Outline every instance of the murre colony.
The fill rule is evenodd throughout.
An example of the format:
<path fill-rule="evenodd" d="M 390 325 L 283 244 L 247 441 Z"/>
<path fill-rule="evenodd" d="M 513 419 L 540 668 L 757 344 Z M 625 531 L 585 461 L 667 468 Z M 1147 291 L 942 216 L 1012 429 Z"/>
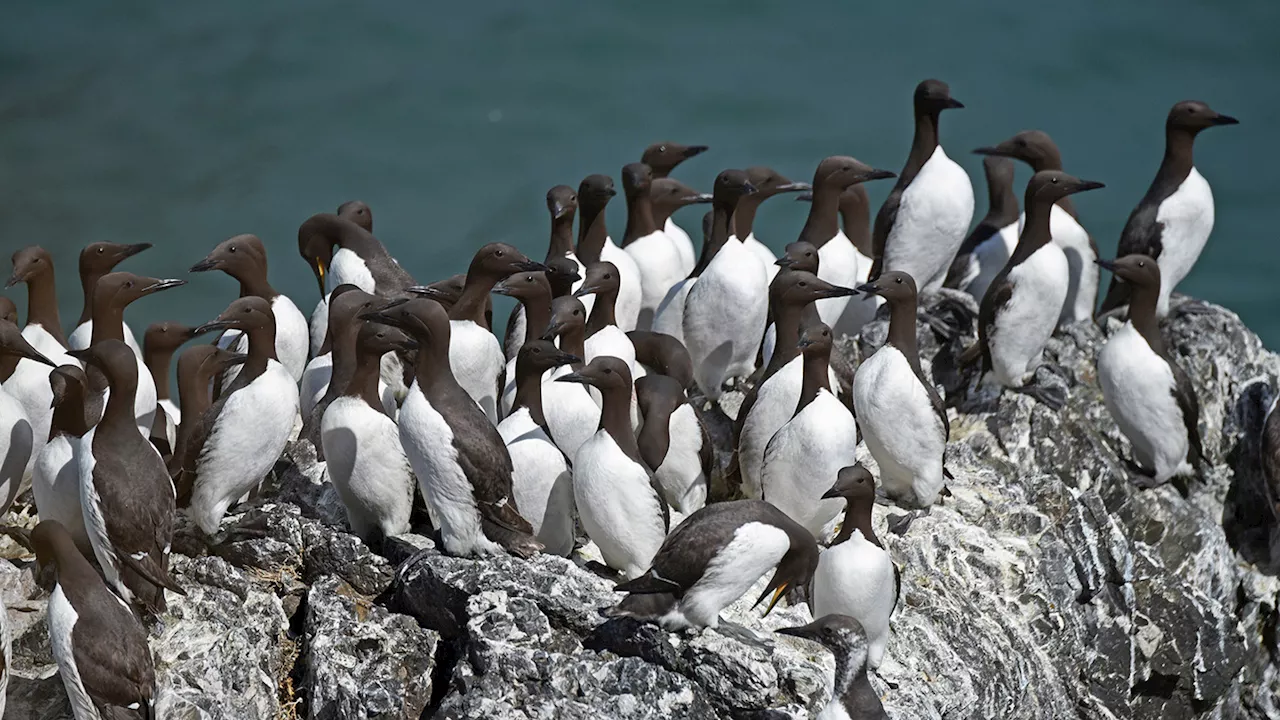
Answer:
<path fill-rule="evenodd" d="M 947 453 L 958 394 L 1018 392 L 1056 409 L 1066 400 L 1042 351 L 1055 332 L 1097 316 L 1122 316 L 1096 361 L 1107 409 L 1132 446 L 1135 483 L 1143 488 L 1195 479 L 1201 457 L 1196 390 L 1160 337 L 1162 318 L 1198 307 L 1169 300 L 1206 246 L 1215 219 L 1212 191 L 1193 163 L 1193 143 L 1202 130 L 1237 122 L 1200 102 L 1179 102 L 1167 114 L 1165 159 L 1126 224 L 1117 259 L 1099 258 L 1084 193 L 1104 186 L 1079 177 L 1047 134 L 1035 129 L 983 148 L 991 209 L 974 228 L 974 190 L 967 174 L 942 148 L 941 114 L 964 107 L 941 80 L 924 80 L 902 111 L 905 162 L 894 172 L 835 154 L 784 174 L 764 166 L 725 169 L 703 193 L 668 176 L 688 159 L 715 157 L 705 146 L 660 142 L 620 159 L 617 177 L 548 178 L 549 245 L 541 262 L 500 241 L 476 249 L 464 274 L 417 277 L 373 233 L 373 210 L 357 201 L 302 220 L 296 238 L 303 264 L 275 252 L 272 273 L 313 273 L 319 297 L 289 299 L 269 282 L 268 252 L 279 240 L 238 234 L 192 253 L 190 272 L 222 270 L 240 289 L 196 328 L 157 322 L 137 342 L 125 310 L 185 283 L 116 269 L 150 245 L 89 244 L 78 257 L 85 307 L 73 332 L 64 335 L 56 302 L 55 267 L 72 263 L 35 246 L 16 249 L 9 286 L 27 285 L 27 319 L 19 326 L 12 303 L 0 303 L 0 511 L 30 485 L 41 523 L 22 537 L 55 578 L 48 615 L 51 648 L 77 720 L 155 715 L 156 682 L 148 635 L 182 585 L 168 572 L 175 527 L 188 526 L 216 553 L 226 517 L 252 496 L 292 440 L 314 443 L 356 535 L 375 552 L 404 532 L 430 532 L 444 552 L 458 556 L 557 554 L 580 561 L 617 582 L 617 604 L 604 612 L 690 633 L 712 628 L 764 641 L 721 619 L 721 611 L 748 593 L 769 612 L 780 602 L 808 605 L 815 622 L 781 632 L 820 643 L 836 654 L 836 685 L 821 718 L 885 718 L 867 675 L 883 663 L 902 589 L 896 563 L 873 526 L 874 504 L 897 506 L 889 533 L 927 532 L 929 510 L 949 497 Z M 921 366 L 916 321 L 921 314 L 928 330 L 949 341 L 958 323 L 977 324 L 979 341 L 954 353 L 970 381 L 944 396 Z M 765 200 L 793 191 L 810 201 L 808 219 L 789 237 L 758 237 L 753 226 Z M 878 315 L 889 319 L 888 340 L 849 374 L 831 364 L 832 348 Z M 727 456 L 718 458 L 704 418 L 728 388 L 744 391 Z M 673 214 L 706 203 L 700 254 Z M 611 235 L 603 212 L 620 187 L 627 207 L 626 230 Z M 519 301 L 505 328 L 493 322 L 493 292 Z M 888 198 L 873 216 L 864 186 L 889 179 Z M 1019 197 L 1008 157 L 1035 170 Z M 1113 273 L 1103 304 L 1095 309 L 1101 268 Z M 176 357 L 177 403 L 169 397 L 170 366 Z M 319 301 L 309 321 L 298 308 Z"/>

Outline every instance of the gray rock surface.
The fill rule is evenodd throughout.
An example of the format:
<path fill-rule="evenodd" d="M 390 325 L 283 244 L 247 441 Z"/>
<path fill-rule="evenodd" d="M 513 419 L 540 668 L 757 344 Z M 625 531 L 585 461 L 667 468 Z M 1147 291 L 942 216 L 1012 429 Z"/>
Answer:
<path fill-rule="evenodd" d="M 962 335 L 944 343 L 923 321 L 918 328 L 924 363 L 954 407 L 948 459 L 952 496 L 900 536 L 886 532 L 894 508 L 875 508 L 876 528 L 903 574 L 903 592 L 884 663 L 871 679 L 891 718 L 1263 719 L 1279 717 L 1280 544 L 1271 492 L 1259 472 L 1257 433 L 1280 378 L 1280 361 L 1227 310 L 1190 314 L 1174 309 L 1165 337 L 1199 389 L 1206 464 L 1201 478 L 1146 491 L 1133 487 L 1125 460 L 1130 449 L 1104 409 L 1093 362 L 1113 323 L 1101 329 L 1087 323 L 1064 329 L 1051 343 L 1045 358 L 1064 369 L 1068 406 L 1055 413 L 1026 397 L 980 388 L 954 358 L 974 338 L 961 313 L 947 313 Z M 811 620 L 806 608 L 780 606 L 766 619 L 750 607 L 760 587 L 726 611 L 722 629 L 678 634 L 599 614 L 616 600 L 611 580 L 594 571 L 590 544 L 574 557 L 452 559 L 425 536 L 391 538 L 377 555 L 348 533 L 340 503 L 306 442 L 291 444 L 257 500 L 228 517 L 213 544 L 183 528 L 175 540 L 174 573 L 189 595 L 170 597 L 171 611 L 153 637 L 163 717 L 208 719 L 347 718 L 807 718 L 825 703 L 834 662 L 823 648 L 770 631 Z M 28 556 L 0 540 L 0 588 L 15 635 L 8 718 L 70 719 L 44 628 L 45 598 Z M 716 494 L 732 492 L 729 429 L 742 392 L 699 408 L 716 445 Z M 833 364 L 846 380 L 861 359 L 885 341 L 884 318 L 839 345 Z M 31 525 L 21 501 L 6 522 Z"/>

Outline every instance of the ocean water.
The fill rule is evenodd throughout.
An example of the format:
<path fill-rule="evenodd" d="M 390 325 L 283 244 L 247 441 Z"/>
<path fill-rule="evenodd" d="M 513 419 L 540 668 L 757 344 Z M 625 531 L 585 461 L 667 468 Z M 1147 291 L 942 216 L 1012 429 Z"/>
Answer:
<path fill-rule="evenodd" d="M 682 166 L 675 175 L 703 190 L 722 168 L 762 164 L 807 181 L 823 156 L 842 153 L 897 172 L 910 148 L 912 87 L 927 76 L 944 79 L 967 108 L 943 115 L 942 144 L 972 175 L 980 218 L 986 207 L 980 160 L 971 150 L 1033 127 L 1047 131 L 1059 142 L 1068 171 L 1108 186 L 1078 198 L 1080 215 L 1105 254 L 1111 253 L 1129 212 L 1148 186 L 1162 154 L 1164 117 L 1174 101 L 1199 98 L 1242 121 L 1239 126 L 1207 130 L 1197 144 L 1197 165 L 1214 187 L 1218 218 L 1208 248 L 1180 290 L 1233 308 L 1274 347 L 1280 344 L 1280 240 L 1271 217 L 1277 208 L 1280 49 L 1280 4 L 1263 0 L 1223 4 L 1182 0 L 1051 4 L 977 2 L 643 3 L 485 2 L 453 4 L 300 2 L 114 3 L 9 3 L 0 32 L 0 230 L 5 253 L 39 243 L 56 257 L 64 327 L 69 332 L 81 306 L 76 254 L 89 241 L 152 242 L 156 248 L 128 261 L 122 270 L 191 280 L 189 286 L 140 300 L 126 314 L 137 333 L 154 320 L 208 321 L 236 295 L 235 281 L 220 274 L 189 275 L 186 270 L 218 242 L 237 233 L 255 232 L 269 245 L 271 281 L 308 313 L 318 299 L 314 279 L 296 251 L 296 227 L 309 216 L 361 198 L 374 208 L 376 234 L 421 282 L 463 271 L 475 247 L 502 239 L 540 259 L 548 236 L 544 191 L 596 171 L 614 175 L 654 140 L 709 144 L 712 150 Z M 755 230 L 776 249 L 797 237 L 806 209 L 785 196 L 763 206 Z M 610 207 L 610 228 L 620 236 L 626 215 L 620 198 Z M 697 238 L 700 210 L 685 210 L 676 219 Z M 891 185 L 868 186 L 877 206 Z M 7 293 L 23 305 L 21 287 Z"/>

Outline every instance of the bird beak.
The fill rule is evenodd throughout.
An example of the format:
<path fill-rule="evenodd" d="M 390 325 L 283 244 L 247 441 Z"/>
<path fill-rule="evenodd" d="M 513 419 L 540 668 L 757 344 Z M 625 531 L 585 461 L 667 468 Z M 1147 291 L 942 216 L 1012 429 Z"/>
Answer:
<path fill-rule="evenodd" d="M 797 343 L 797 347 L 802 350 L 806 349 L 815 343 L 807 338 L 802 337 Z"/>
<path fill-rule="evenodd" d="M 546 272 L 550 270 L 550 268 L 544 264 L 530 259 L 526 259 L 515 264 L 518 272 Z"/>
<path fill-rule="evenodd" d="M 1104 184 L 1100 182 L 1094 181 L 1083 180 L 1074 190 L 1075 193 L 1104 188 Z"/>
<path fill-rule="evenodd" d="M 573 292 L 573 297 L 581 297 L 593 294 L 593 293 L 597 292 L 598 288 L 585 282 L 579 289 Z"/>
<path fill-rule="evenodd" d="M 593 383 L 589 377 L 581 373 L 569 373 L 569 374 L 556 378 L 556 382 L 560 382 L 573 383 L 587 385 L 593 385 Z"/>
<path fill-rule="evenodd" d="M 801 626 L 780 628 L 774 631 L 780 634 L 811 640 L 813 636 L 813 632 L 810 625 Z"/>
<path fill-rule="evenodd" d="M 860 292 L 869 295 L 879 295 L 879 289 L 875 283 L 866 283 L 859 286 L 855 289 L 856 292 Z"/>
<path fill-rule="evenodd" d="M 142 289 L 141 294 L 146 295 L 187 284 L 186 281 L 181 279 L 161 279 Z"/>
<path fill-rule="evenodd" d="M 204 272 L 214 270 L 218 268 L 218 261 L 208 257 L 191 266 L 189 272 Z"/>
<path fill-rule="evenodd" d="M 20 283 L 25 279 L 19 272 L 15 271 L 5 283 L 5 288 L 11 288 Z"/>
<path fill-rule="evenodd" d="M 556 366 L 570 365 L 583 362 L 583 359 L 573 354 L 561 352 L 554 359 Z"/>
<path fill-rule="evenodd" d="M 92 355 L 91 348 L 83 348 L 76 350 L 67 350 L 66 354 L 74 358 L 82 363 L 87 364 L 90 362 Z"/>
<path fill-rule="evenodd" d="M 789 257 L 784 255 L 776 260 L 774 264 L 779 267 L 786 268 L 792 267 L 796 264 L 795 260 Z"/>
<path fill-rule="evenodd" d="M 225 330 L 231 327 L 231 323 L 221 320 L 215 320 L 197 327 L 193 331 L 193 336 L 201 335 L 206 333 Z"/>
<path fill-rule="evenodd" d="M 713 195 L 706 193 L 696 193 L 696 194 L 682 198 L 680 202 L 687 204 L 694 204 L 709 203 L 713 201 Z"/>
<path fill-rule="evenodd" d="M 315 262 L 316 273 L 319 285 L 319 291 L 322 297 L 326 295 L 325 288 L 325 284 L 326 268 L 323 260 L 317 259 Z"/>
<path fill-rule="evenodd" d="M 769 615 L 779 601 L 788 589 L 790 583 L 783 582 L 773 591 L 773 596 L 764 613 L 765 618 Z M 768 594 L 768 588 L 756 602 L 757 606 Z"/>
<path fill-rule="evenodd" d="M 22 357 L 56 368 L 57 364 L 52 361 L 28 343 L 23 339 L 21 346 L 14 348 Z"/>
<path fill-rule="evenodd" d="M 143 242 L 145 243 L 139 243 L 126 245 L 122 255 L 126 258 L 133 256 L 151 248 L 154 246 L 150 243 Z"/>
<path fill-rule="evenodd" d="M 551 322 L 547 327 L 540 339 L 549 341 L 553 341 L 559 334 L 563 327 L 562 323 Z"/>
<path fill-rule="evenodd" d="M 1116 266 L 1115 261 L 1102 259 L 1103 258 L 1097 258 L 1094 262 L 1099 266 L 1113 273 L 1116 271 Z"/>
<path fill-rule="evenodd" d="M 813 198 L 812 190 L 808 192 L 803 192 L 796 196 L 795 200 L 801 202 L 812 202 Z"/>
<path fill-rule="evenodd" d="M 505 279 L 493 287 L 492 291 L 493 293 L 505 296 L 512 296 L 511 288 Z M 416 288 L 411 288 L 412 292 Z M 423 295 L 428 294 L 424 292 Z"/>
<path fill-rule="evenodd" d="M 897 177 L 896 173 L 886 170 L 878 169 L 874 169 L 869 172 L 864 174 L 860 178 L 860 182 L 864 182 L 882 179 L 888 179 Z"/>
<path fill-rule="evenodd" d="M 838 297 L 852 296 L 857 294 L 858 290 L 846 287 L 833 285 L 828 288 L 820 291 L 819 299 Z"/>
<path fill-rule="evenodd" d="M 838 483 L 837 484 L 825 492 L 821 497 L 821 499 L 838 499 L 843 496 Z"/>
<path fill-rule="evenodd" d="M 417 295 L 434 299 L 441 299 L 445 297 L 445 293 L 441 290 L 430 286 L 412 286 L 406 289 L 406 291 Z"/>
<path fill-rule="evenodd" d="M 966 106 L 959 101 L 953 98 L 947 98 L 947 99 L 943 107 L 946 109 L 962 109 Z"/>
<path fill-rule="evenodd" d="M 779 186 L 774 189 L 778 192 L 796 192 L 811 191 L 812 187 L 811 184 L 803 182 L 789 182 Z"/>
<path fill-rule="evenodd" d="M 1219 114 L 1212 121 L 1214 125 L 1232 125 L 1239 124 L 1239 120 L 1231 116 Z"/>
<path fill-rule="evenodd" d="M 556 202 L 553 207 L 552 213 L 553 219 L 559 220 L 567 216 L 575 210 L 575 206 L 571 204 Z"/>
<path fill-rule="evenodd" d="M 682 156 L 686 159 L 694 157 L 708 150 L 710 147 L 703 145 L 687 146 Z"/>
<path fill-rule="evenodd" d="M 973 150 L 974 154 L 989 156 L 1005 156 L 1005 152 L 1002 152 L 998 146 L 985 146 Z"/>

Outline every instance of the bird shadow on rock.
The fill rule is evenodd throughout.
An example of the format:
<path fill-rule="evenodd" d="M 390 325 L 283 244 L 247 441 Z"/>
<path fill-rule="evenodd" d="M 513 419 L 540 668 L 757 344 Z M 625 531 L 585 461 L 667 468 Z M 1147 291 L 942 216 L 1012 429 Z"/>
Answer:
<path fill-rule="evenodd" d="M 1274 398 L 1275 390 L 1266 380 L 1258 380 L 1243 388 L 1228 419 L 1235 427 L 1235 441 L 1227 451 L 1226 459 L 1233 472 L 1224 503 L 1222 522 L 1228 544 L 1245 560 L 1256 565 L 1260 572 L 1270 575 L 1280 574 L 1280 524 L 1277 520 L 1275 500 L 1263 471 L 1261 437 L 1267 410 Z"/>

